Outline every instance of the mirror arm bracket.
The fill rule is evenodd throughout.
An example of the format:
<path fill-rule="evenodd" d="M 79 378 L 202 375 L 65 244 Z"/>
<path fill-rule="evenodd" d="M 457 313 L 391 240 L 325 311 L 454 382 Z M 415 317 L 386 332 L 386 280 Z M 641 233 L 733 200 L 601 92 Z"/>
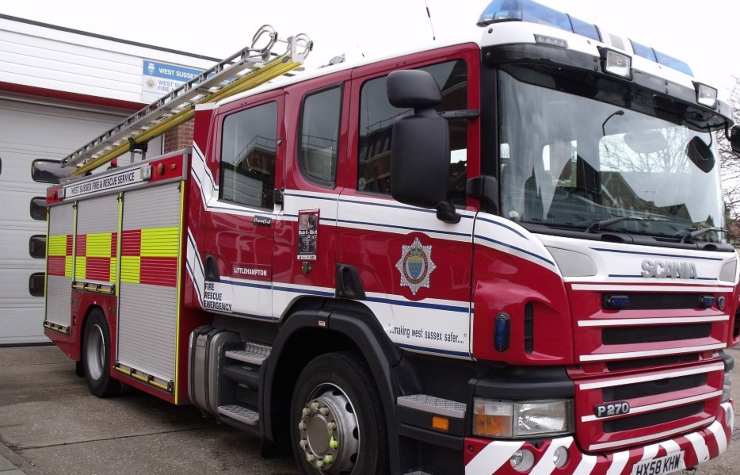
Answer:
<path fill-rule="evenodd" d="M 436 210 L 437 212 L 436 214 L 438 219 L 444 222 L 454 224 L 459 223 L 461 219 L 461 215 L 457 213 L 456 209 L 452 203 L 448 201 L 442 201 L 437 204 Z"/>
<path fill-rule="evenodd" d="M 439 113 L 442 117 L 448 120 L 457 119 L 466 119 L 470 120 L 478 118 L 480 115 L 479 109 L 460 109 L 458 110 L 444 111 Z"/>

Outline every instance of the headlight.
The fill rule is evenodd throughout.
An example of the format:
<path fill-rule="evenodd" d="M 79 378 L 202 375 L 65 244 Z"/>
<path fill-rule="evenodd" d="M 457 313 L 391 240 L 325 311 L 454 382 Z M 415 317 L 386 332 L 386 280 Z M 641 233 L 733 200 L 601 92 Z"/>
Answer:
<path fill-rule="evenodd" d="M 729 401 L 731 398 L 731 371 L 725 371 L 724 374 L 723 386 L 722 401 L 723 402 Z"/>
<path fill-rule="evenodd" d="M 474 419 L 473 430 L 475 435 L 500 438 L 513 438 L 560 434 L 572 432 L 572 400 L 522 401 L 517 402 L 509 401 L 501 401 L 475 398 L 474 403 Z"/>

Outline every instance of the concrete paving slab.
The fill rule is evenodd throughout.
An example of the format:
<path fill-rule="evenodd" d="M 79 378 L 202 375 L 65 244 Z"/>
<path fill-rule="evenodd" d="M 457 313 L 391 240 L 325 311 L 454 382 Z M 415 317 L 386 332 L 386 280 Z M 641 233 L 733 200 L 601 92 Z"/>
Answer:
<path fill-rule="evenodd" d="M 7 471 L 11 470 L 16 468 L 17 467 L 13 464 L 6 458 L 1 455 L 0 456 L 0 472 Z"/>

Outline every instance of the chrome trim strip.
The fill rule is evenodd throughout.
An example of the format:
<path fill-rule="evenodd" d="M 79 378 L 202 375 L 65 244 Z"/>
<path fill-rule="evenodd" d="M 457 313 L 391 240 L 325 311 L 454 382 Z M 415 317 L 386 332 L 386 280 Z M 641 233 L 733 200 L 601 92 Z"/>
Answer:
<path fill-rule="evenodd" d="M 603 421 L 657 410 L 691 403 L 713 398 L 721 395 L 723 391 L 721 390 L 720 390 L 679 399 L 641 406 L 631 408 L 630 413 L 608 417 L 602 417 L 600 418 L 594 415 L 582 416 L 581 419 L 582 422 L 590 422 L 598 420 Z"/>
<path fill-rule="evenodd" d="M 689 353 L 725 348 L 727 343 L 719 343 L 715 344 L 690 347 L 669 348 L 654 350 L 649 350 L 629 352 L 614 353 L 594 354 L 580 355 L 579 360 L 584 362 L 593 361 L 600 361 L 620 359 L 627 359 L 654 356 L 658 356 Z"/>
<path fill-rule="evenodd" d="M 664 379 L 689 375 L 706 373 L 714 371 L 724 371 L 724 364 L 720 362 L 714 364 L 686 369 L 670 371 L 655 372 L 644 374 L 639 376 L 616 379 L 611 379 L 603 380 L 587 383 L 577 383 L 579 390 L 586 390 L 625 385 L 632 384 L 660 379 Z"/>
<path fill-rule="evenodd" d="M 572 284 L 573 291 L 612 291 L 623 292 L 627 291 L 650 292 L 696 292 L 719 293 L 729 293 L 733 291 L 733 287 L 690 286 L 692 285 L 681 286 L 659 285 L 615 285 L 593 284 Z"/>
<path fill-rule="evenodd" d="M 729 315 L 712 315 L 714 316 L 694 317 L 666 317 L 644 318 L 605 319 L 591 320 L 582 320 L 578 321 L 578 327 L 595 327 L 618 326 L 644 325 L 680 323 L 695 323 L 721 321 L 729 321 Z"/>
<path fill-rule="evenodd" d="M 654 433 L 649 435 L 616 441 L 593 444 L 589 445 L 589 450 L 598 450 L 608 448 L 630 445 L 653 440 L 661 439 L 671 435 L 684 432 L 713 422 L 716 418 L 712 417 L 698 422 L 658 433 Z"/>

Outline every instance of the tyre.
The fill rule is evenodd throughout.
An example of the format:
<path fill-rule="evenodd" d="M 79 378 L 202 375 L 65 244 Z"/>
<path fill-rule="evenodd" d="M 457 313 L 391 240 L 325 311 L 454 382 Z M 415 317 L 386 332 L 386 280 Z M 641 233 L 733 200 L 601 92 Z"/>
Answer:
<path fill-rule="evenodd" d="M 365 364 L 352 353 L 343 352 L 321 355 L 311 360 L 298 377 L 291 401 L 291 443 L 296 462 L 305 474 L 325 474 L 377 475 L 387 473 L 387 444 L 385 421 L 375 385 Z"/>
<path fill-rule="evenodd" d="M 98 309 L 94 309 L 87 318 L 84 331 L 82 358 L 84 374 L 87 381 L 90 392 L 99 397 L 107 397 L 119 394 L 121 390 L 121 384 L 110 377 L 110 339 L 108 325 L 102 311 Z"/>

